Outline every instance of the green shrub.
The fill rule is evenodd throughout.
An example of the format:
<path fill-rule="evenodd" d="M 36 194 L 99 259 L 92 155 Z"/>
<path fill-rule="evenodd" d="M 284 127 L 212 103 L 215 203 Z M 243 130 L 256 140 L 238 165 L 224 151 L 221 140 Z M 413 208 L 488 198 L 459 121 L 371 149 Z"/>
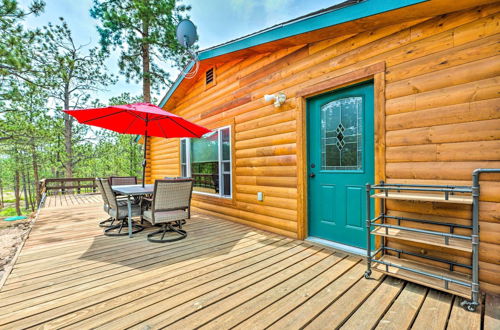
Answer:
<path fill-rule="evenodd" d="M 15 208 L 16 207 L 7 207 L 5 208 L 0 210 L 0 217 L 4 217 L 15 216 L 17 215 Z M 29 215 L 30 211 L 21 209 L 22 215 Z"/>

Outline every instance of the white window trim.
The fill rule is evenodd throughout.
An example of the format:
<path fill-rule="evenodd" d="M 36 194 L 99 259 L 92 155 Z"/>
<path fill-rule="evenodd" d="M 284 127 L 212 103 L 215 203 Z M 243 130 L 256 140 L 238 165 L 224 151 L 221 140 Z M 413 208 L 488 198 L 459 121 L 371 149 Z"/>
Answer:
<path fill-rule="evenodd" d="M 193 190 L 194 194 L 210 196 L 227 199 L 232 199 L 233 193 L 233 189 L 232 185 L 233 179 L 232 174 L 232 165 L 233 161 L 232 156 L 232 129 L 230 125 L 213 129 L 218 132 L 218 155 L 219 177 L 219 194 L 214 194 L 205 192 L 201 192 Z M 223 163 L 222 156 L 223 150 L 222 139 L 222 135 L 220 132 L 225 129 L 229 129 L 229 139 L 230 147 L 229 154 L 230 152 L 229 159 L 230 163 L 229 172 L 224 173 L 229 175 L 230 180 L 231 194 L 228 196 L 222 195 L 223 187 L 224 174 L 223 169 Z M 186 171 L 187 177 L 192 177 L 191 168 L 191 138 L 181 138 L 181 141 L 186 141 Z M 182 154 L 181 156 L 181 173 L 182 171 Z M 182 151 L 181 147 L 180 149 L 181 153 Z"/>
<path fill-rule="evenodd" d="M 229 182 L 231 194 L 229 196 L 225 196 L 221 194 L 217 196 L 228 199 L 231 199 L 233 194 L 232 183 L 232 132 L 230 124 L 229 126 L 224 126 L 217 129 L 219 133 L 218 135 L 219 157 L 219 192 L 222 192 L 224 178 L 223 163 L 222 157 L 223 153 L 222 135 L 220 132 L 225 129 L 228 129 L 229 133 L 229 161 L 230 165 L 228 175 L 229 173 Z"/>
<path fill-rule="evenodd" d="M 183 140 L 184 141 L 186 142 L 186 160 L 185 158 L 186 164 L 186 177 L 191 177 L 191 169 L 190 165 L 191 151 L 190 153 L 191 145 L 191 139 L 189 138 L 181 138 L 181 144 Z M 183 166 L 182 159 L 182 154 L 180 158 L 181 162 L 181 176 L 182 174 L 182 164 Z M 180 149 L 180 152 L 182 152 L 182 146 Z"/>

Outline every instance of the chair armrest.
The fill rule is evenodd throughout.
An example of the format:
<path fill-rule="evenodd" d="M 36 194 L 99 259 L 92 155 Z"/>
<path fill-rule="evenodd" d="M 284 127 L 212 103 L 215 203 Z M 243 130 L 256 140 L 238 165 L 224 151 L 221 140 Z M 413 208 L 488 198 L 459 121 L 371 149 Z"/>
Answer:
<path fill-rule="evenodd" d="M 140 199 L 140 206 L 142 210 L 145 210 L 150 209 L 153 203 L 153 198 L 149 198 L 145 196 L 141 196 Z"/>

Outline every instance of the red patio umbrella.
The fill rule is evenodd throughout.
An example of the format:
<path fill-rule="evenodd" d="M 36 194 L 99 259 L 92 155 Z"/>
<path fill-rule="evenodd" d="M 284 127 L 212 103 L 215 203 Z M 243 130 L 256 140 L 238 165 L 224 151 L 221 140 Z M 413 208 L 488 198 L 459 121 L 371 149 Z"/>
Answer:
<path fill-rule="evenodd" d="M 64 112 L 76 118 L 79 123 L 85 124 L 108 129 L 119 133 L 126 134 L 145 135 L 145 142 L 143 168 L 143 185 L 144 187 L 146 162 L 146 148 L 148 136 L 152 136 L 168 138 L 181 137 L 192 137 L 199 138 L 211 130 L 195 124 L 186 120 L 181 117 L 166 111 L 155 105 L 147 103 L 136 103 L 134 104 L 119 105 L 100 108 L 64 110 Z"/>

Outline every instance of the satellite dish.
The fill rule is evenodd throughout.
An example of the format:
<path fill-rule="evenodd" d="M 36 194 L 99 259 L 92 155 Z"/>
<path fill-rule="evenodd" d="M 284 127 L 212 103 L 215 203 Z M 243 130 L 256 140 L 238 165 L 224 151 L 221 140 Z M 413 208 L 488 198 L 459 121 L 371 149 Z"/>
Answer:
<path fill-rule="evenodd" d="M 184 69 L 181 73 L 185 78 L 190 79 L 196 76 L 198 72 L 199 68 L 199 61 L 198 56 L 196 52 L 189 48 L 198 40 L 197 29 L 193 22 L 187 19 L 183 19 L 177 26 L 176 31 L 176 38 L 180 45 L 184 47 L 191 58 L 194 64 L 190 71 L 189 66 Z"/>
<path fill-rule="evenodd" d="M 176 29 L 176 36 L 177 40 L 183 47 L 188 48 L 190 47 L 198 40 L 197 29 L 193 22 L 187 19 L 183 19 L 178 25 Z"/>

